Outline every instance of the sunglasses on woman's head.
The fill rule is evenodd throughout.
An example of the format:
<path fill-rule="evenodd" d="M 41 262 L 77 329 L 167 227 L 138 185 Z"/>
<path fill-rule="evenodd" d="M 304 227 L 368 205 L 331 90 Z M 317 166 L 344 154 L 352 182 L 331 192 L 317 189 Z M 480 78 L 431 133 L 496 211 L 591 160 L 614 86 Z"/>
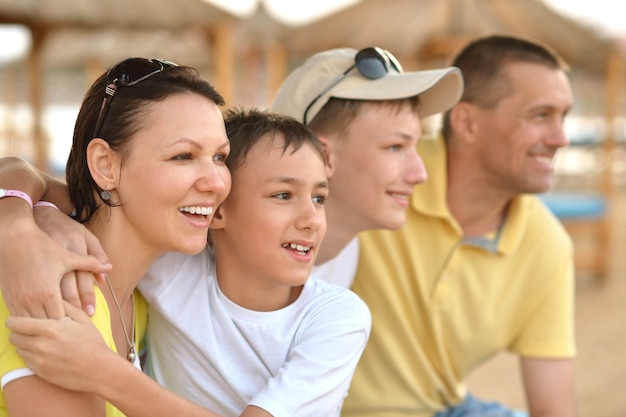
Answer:
<path fill-rule="evenodd" d="M 117 90 L 122 87 L 126 87 L 135 85 L 160 72 L 169 67 L 176 67 L 177 64 L 167 61 L 158 59 L 136 58 L 130 58 L 120 62 L 111 68 L 107 73 L 107 81 L 105 90 L 105 94 L 96 124 L 93 137 L 98 137 L 107 114 L 108 108 Z"/>
<path fill-rule="evenodd" d="M 307 114 L 311 107 L 325 94 L 338 84 L 342 80 L 346 77 L 348 73 L 356 67 L 362 76 L 369 79 L 374 80 L 382 78 L 392 69 L 400 73 L 404 72 L 402 67 L 396 57 L 389 52 L 378 47 L 368 47 L 358 52 L 355 56 L 355 63 L 338 76 L 311 101 L 304 111 L 303 119 L 303 123 L 307 125 Z"/>

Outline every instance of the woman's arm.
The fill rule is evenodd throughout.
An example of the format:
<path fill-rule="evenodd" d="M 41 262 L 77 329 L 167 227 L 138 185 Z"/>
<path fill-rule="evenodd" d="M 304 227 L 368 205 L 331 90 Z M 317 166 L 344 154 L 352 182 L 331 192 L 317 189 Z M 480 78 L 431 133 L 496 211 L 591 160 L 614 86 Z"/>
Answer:
<path fill-rule="evenodd" d="M 43 379 L 71 390 L 78 390 L 95 393 L 104 398 L 130 417 L 186 416 L 191 417 L 219 417 L 219 415 L 194 404 L 167 390 L 108 348 L 104 343 L 101 335 L 82 311 L 66 303 L 68 317 L 59 320 L 12 317 L 7 320 L 7 326 L 14 332 L 9 340 L 16 345 L 18 354 L 22 357 L 30 369 Z"/>
<path fill-rule="evenodd" d="M 31 369 L 41 378 L 69 389 L 96 393 L 114 405 L 129 417 L 157 417 L 161 416 L 218 417 L 216 413 L 207 410 L 169 391 L 163 387 L 106 347 L 100 335 L 84 312 L 67 304 L 68 317 L 59 320 L 12 317 L 7 320 L 7 327 L 13 331 L 11 342 L 17 346 L 17 351 Z M 305 355 L 293 352 L 290 359 L 296 364 L 288 362 L 277 377 L 281 382 L 269 381 L 263 397 L 271 397 L 279 403 L 304 402 L 308 405 L 295 406 L 302 416 L 328 415 L 324 411 L 337 410 L 340 406 L 356 363 L 365 343 L 369 326 L 369 314 L 360 306 L 358 314 L 366 317 L 356 319 L 357 325 L 349 324 L 350 332 L 346 333 L 345 322 L 340 331 L 324 325 L 331 333 L 342 335 L 343 343 L 332 336 L 327 338 L 322 335 L 297 351 Z M 260 406 L 249 405 L 243 411 L 240 417 L 273 417 Z M 314 345 L 319 346 L 317 341 L 325 339 L 327 358 L 321 358 Z M 329 372 L 334 374 L 330 380 L 338 385 L 329 384 Z M 291 387 L 284 384 L 285 380 L 293 381 Z M 303 391 L 303 387 L 312 389 L 313 393 Z M 183 358 L 172 358 L 172 360 L 186 360 Z M 312 398 L 317 404 L 310 404 Z"/>
<path fill-rule="evenodd" d="M 81 305 L 80 299 L 82 295 L 85 310 L 92 311 L 94 302 L 92 273 L 103 273 L 110 270 L 106 256 L 96 239 L 81 226 L 66 216 L 49 207 L 35 208 L 37 222 L 33 215 L 33 210 L 22 198 L 6 197 L 0 200 L 0 263 L 3 267 L 0 271 L 0 285 L 6 302 L 12 314 L 39 317 L 61 318 L 64 314 L 59 287 L 61 281 L 65 297 L 76 305 Z M 34 202 L 45 199 L 54 203 L 66 212 L 71 211 L 71 205 L 65 184 L 37 170 L 23 160 L 13 157 L 0 158 L 0 188 L 18 190 L 28 194 Z M 75 232 L 69 234 L 66 228 L 54 236 L 62 240 L 61 244 L 51 239 L 39 226 L 55 224 L 75 225 Z M 78 285 L 74 274 L 75 270 L 92 272 L 79 276 Z"/>
<path fill-rule="evenodd" d="M 8 412 L 11 417 L 28 417 L 32 416 L 45 417 L 56 417 L 60 415 L 67 417 L 81 417 L 86 416 L 105 417 L 105 400 L 96 395 L 78 391 L 70 391 L 51 384 L 36 376 L 27 376 L 15 380 L 7 384 L 3 390 L 7 405 Z"/>

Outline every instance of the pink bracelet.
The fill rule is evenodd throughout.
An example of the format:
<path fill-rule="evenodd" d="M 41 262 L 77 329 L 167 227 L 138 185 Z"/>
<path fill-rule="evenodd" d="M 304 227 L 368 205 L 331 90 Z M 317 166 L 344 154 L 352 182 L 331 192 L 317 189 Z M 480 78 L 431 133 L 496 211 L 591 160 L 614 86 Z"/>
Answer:
<path fill-rule="evenodd" d="M 50 202 L 44 201 L 39 201 L 32 206 L 34 207 L 49 207 L 59 210 L 59 208 L 54 204 Z"/>
<path fill-rule="evenodd" d="M 29 195 L 23 192 L 18 190 L 4 189 L 0 188 L 0 199 L 7 197 L 15 197 L 20 198 L 26 201 L 32 209 L 33 205 L 32 200 Z"/>

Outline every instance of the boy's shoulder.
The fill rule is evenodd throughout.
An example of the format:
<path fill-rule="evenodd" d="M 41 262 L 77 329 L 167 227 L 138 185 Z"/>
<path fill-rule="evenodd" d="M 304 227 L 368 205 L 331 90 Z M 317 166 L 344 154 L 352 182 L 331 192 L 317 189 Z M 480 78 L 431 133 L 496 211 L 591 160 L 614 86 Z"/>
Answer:
<path fill-rule="evenodd" d="M 314 275 L 311 275 L 304 286 L 310 286 L 315 296 L 334 297 L 345 299 L 354 299 L 361 300 L 359 296 L 351 290 L 340 285 L 333 283 Z"/>
<path fill-rule="evenodd" d="M 333 315 L 337 318 L 342 317 L 348 319 L 351 317 L 356 319 L 360 322 L 371 320 L 369 309 L 364 301 L 355 293 L 351 290 L 315 277 L 311 276 L 305 285 L 305 288 L 301 294 L 302 302 L 307 305 L 309 310 L 323 310 L 324 314 Z"/>

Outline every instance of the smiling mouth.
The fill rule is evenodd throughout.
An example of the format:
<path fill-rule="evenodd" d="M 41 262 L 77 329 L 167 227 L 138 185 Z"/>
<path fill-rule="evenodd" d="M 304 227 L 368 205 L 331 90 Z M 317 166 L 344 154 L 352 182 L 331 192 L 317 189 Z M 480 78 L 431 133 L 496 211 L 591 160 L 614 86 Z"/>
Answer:
<path fill-rule="evenodd" d="M 406 194 L 397 193 L 393 192 L 390 192 L 389 195 L 397 199 L 404 200 L 408 201 L 410 196 Z"/>
<path fill-rule="evenodd" d="M 281 245 L 284 248 L 289 248 L 293 250 L 297 253 L 301 255 L 305 255 L 309 253 L 311 251 L 311 247 L 307 246 L 304 246 L 293 243 L 286 243 Z"/>
<path fill-rule="evenodd" d="M 213 208 L 211 207 L 199 206 L 186 206 L 178 209 L 180 213 L 187 213 L 192 215 L 209 216 L 213 213 Z"/>
<path fill-rule="evenodd" d="M 552 164 L 553 159 L 552 157 L 542 156 L 535 156 L 535 159 L 539 162 L 545 164 Z"/>

